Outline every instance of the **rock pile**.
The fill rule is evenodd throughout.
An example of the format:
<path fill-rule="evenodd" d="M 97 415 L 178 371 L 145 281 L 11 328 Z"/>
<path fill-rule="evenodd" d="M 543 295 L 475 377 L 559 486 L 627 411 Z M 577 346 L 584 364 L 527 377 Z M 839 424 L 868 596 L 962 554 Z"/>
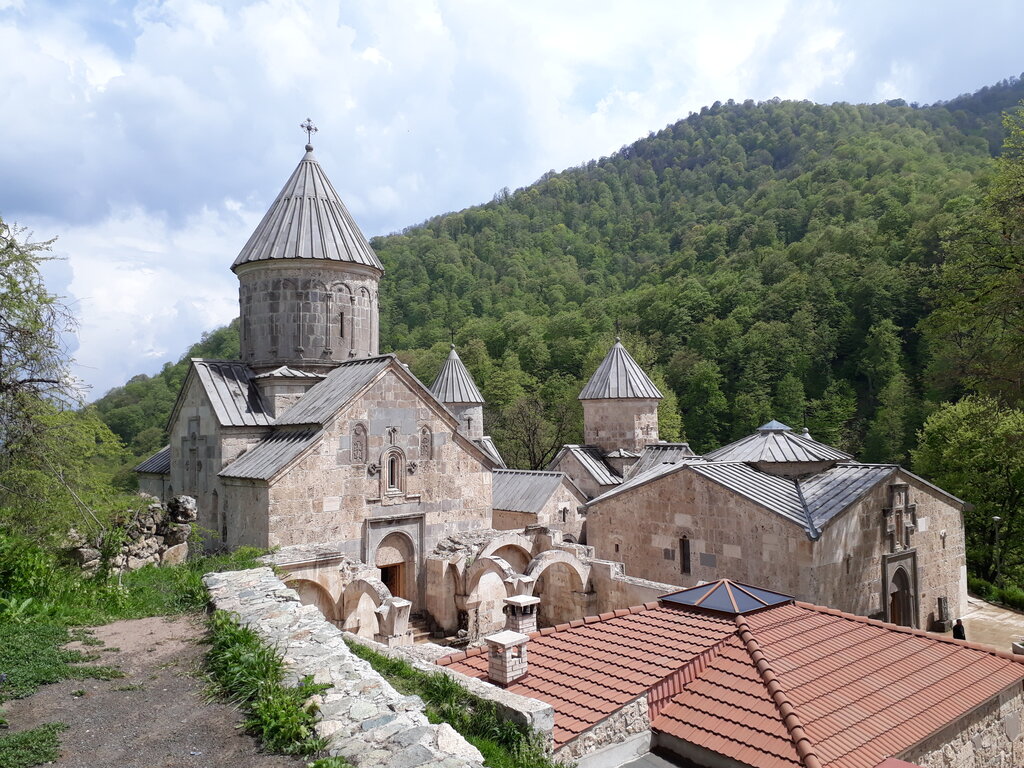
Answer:
<path fill-rule="evenodd" d="M 71 544 L 70 553 L 84 571 L 95 572 L 102 564 L 104 552 L 109 556 L 108 569 L 114 573 L 136 570 L 150 563 L 172 565 L 184 562 L 188 554 L 188 541 L 197 512 L 195 499 L 187 496 L 176 496 L 165 506 L 158 502 L 149 504 L 144 511 L 135 514 L 98 538 L 89 540 L 73 531 L 69 536 Z"/>
<path fill-rule="evenodd" d="M 341 756 L 358 768 L 482 768 L 481 753 L 447 724 L 430 725 L 419 697 L 400 695 L 365 661 L 355 656 L 344 643 L 341 632 L 327 621 L 316 607 L 301 605 L 297 592 L 285 586 L 268 567 L 245 571 L 208 574 L 203 578 L 215 607 L 236 613 L 243 624 L 253 629 L 283 656 L 292 684 L 311 674 L 316 682 L 331 684 L 331 688 L 315 698 L 322 718 L 317 725 L 318 734 L 330 740 L 329 754 Z"/>

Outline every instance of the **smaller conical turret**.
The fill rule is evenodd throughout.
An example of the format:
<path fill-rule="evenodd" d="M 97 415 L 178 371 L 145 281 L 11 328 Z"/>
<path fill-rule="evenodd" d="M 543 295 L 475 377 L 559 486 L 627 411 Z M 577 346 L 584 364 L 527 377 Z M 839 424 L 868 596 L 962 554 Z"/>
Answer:
<path fill-rule="evenodd" d="M 584 442 L 599 448 L 607 454 L 622 450 L 639 453 L 645 445 L 658 442 L 658 404 L 663 395 L 623 346 L 619 337 L 579 395 L 584 411 Z"/>
<path fill-rule="evenodd" d="M 459 431 L 466 437 L 472 440 L 479 440 L 484 436 L 483 423 L 483 406 L 485 401 L 452 343 L 450 352 L 435 381 L 431 387 L 432 393 L 453 412 L 459 420 Z"/>

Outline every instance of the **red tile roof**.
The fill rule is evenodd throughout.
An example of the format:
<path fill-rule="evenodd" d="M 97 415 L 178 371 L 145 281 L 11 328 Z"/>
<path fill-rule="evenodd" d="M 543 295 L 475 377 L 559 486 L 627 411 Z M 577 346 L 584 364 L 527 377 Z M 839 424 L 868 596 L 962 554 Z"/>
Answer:
<path fill-rule="evenodd" d="M 528 646 L 529 673 L 507 689 L 551 704 L 555 711 L 554 745 L 561 746 L 646 693 L 653 729 L 759 768 L 876 768 L 888 757 L 902 753 L 1024 679 L 1024 665 L 1008 654 L 803 603 L 779 606 L 743 616 L 715 616 L 668 604 L 653 603 L 535 632 Z M 486 680 L 487 658 L 483 648 L 443 658 L 437 662 L 474 677 Z"/>

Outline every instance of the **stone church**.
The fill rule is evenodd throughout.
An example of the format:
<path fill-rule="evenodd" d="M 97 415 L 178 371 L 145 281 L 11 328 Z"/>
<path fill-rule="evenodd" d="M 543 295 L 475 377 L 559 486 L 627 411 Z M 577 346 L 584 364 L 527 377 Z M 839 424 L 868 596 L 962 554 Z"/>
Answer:
<path fill-rule="evenodd" d="M 180 493 L 195 497 L 207 547 L 282 548 L 275 562 L 293 575 L 291 583 L 332 620 L 352 630 L 399 643 L 408 640 L 395 615 L 425 614 L 433 632 L 481 635 L 504 622 L 505 601 L 538 601 L 541 621 L 565 621 L 646 601 L 681 586 L 727 577 L 787 592 L 801 599 L 917 627 L 940 627 L 963 609 L 967 591 L 961 502 L 899 467 L 868 465 L 774 422 L 749 438 L 698 458 L 686 444 L 658 440 L 658 405 L 663 395 L 618 339 L 583 390 L 584 445 L 565 445 L 545 472 L 508 470 L 483 425 L 484 398 L 454 348 L 429 388 L 393 355 L 379 353 L 379 285 L 384 269 L 307 145 L 304 156 L 231 266 L 239 281 L 241 361 L 193 359 L 168 423 L 170 444 L 138 466 L 141 490 L 166 499 Z"/>

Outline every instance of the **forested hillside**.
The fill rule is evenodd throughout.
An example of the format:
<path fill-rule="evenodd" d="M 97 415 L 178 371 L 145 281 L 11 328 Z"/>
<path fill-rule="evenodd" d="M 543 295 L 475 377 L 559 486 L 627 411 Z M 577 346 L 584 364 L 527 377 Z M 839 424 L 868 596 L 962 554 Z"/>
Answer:
<path fill-rule="evenodd" d="M 580 439 L 581 427 L 575 396 L 612 341 L 618 320 L 624 342 L 670 396 L 663 407 L 663 438 L 686 437 L 698 451 L 717 446 L 774 417 L 795 426 L 807 425 L 819 440 L 842 446 L 866 460 L 907 462 L 917 431 L 936 402 L 962 394 L 966 383 L 938 361 L 935 340 L 921 332 L 938 299 L 937 267 L 943 260 L 945 236 L 989 186 L 1003 134 L 1000 114 L 1024 99 L 1024 83 L 1016 79 L 943 104 L 917 108 L 898 102 L 880 105 L 819 105 L 806 102 L 717 103 L 606 158 L 544 178 L 517 192 L 502 191 L 490 203 L 437 218 L 372 242 L 388 271 L 382 283 L 382 349 L 397 351 L 429 385 L 453 337 L 491 406 L 489 428 L 512 463 L 524 466 L 543 464 L 556 443 Z M 185 369 L 180 362 L 154 377 L 137 377 L 95 404 L 110 428 L 140 455 L 161 445 L 164 422 Z M 237 353 L 237 336 L 225 328 L 188 353 L 230 357 Z"/>

